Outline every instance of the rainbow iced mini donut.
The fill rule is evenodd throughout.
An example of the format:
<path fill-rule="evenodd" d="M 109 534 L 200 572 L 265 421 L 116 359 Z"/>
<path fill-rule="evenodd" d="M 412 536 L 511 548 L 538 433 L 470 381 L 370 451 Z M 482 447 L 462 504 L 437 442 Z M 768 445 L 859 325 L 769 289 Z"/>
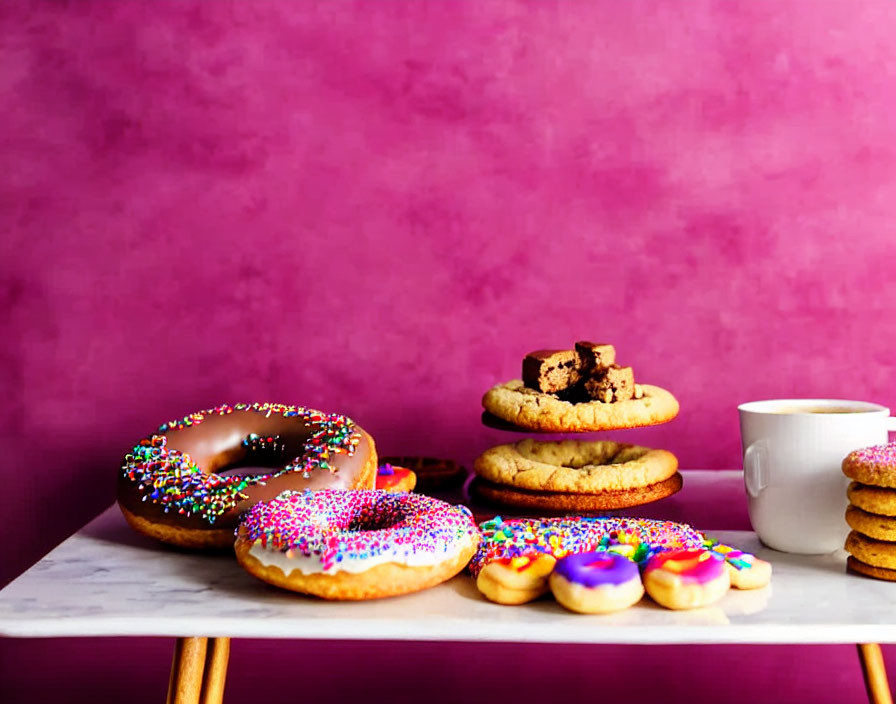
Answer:
<path fill-rule="evenodd" d="M 235 550 L 239 564 L 259 579 L 284 588 L 330 599 L 349 600 L 378 598 L 417 591 L 445 581 L 462 570 L 476 550 L 480 535 L 468 509 L 452 505 L 424 495 L 373 490 L 323 490 L 284 493 L 268 503 L 258 504 L 246 513 L 239 527 Z"/>
<path fill-rule="evenodd" d="M 709 550 L 702 549 L 663 551 L 654 555 L 647 561 L 642 577 L 644 586 L 649 596 L 660 605 L 670 609 L 687 609 L 698 608 L 712 604 L 723 596 L 730 587 L 729 572 L 723 559 Z"/>
<path fill-rule="evenodd" d="M 751 554 L 720 543 L 716 540 L 708 539 L 703 546 L 722 558 L 729 573 L 730 582 L 732 587 L 743 590 L 756 589 L 766 586 L 771 579 L 772 567 L 769 562 L 762 560 Z"/>
<path fill-rule="evenodd" d="M 556 600 L 569 610 L 581 613 L 609 613 L 627 608 L 638 602 L 645 593 L 637 564 L 630 559 L 619 554 L 607 551 L 592 551 L 567 555 L 558 561 L 549 580 L 551 590 Z"/>
<path fill-rule="evenodd" d="M 531 601 L 547 593 L 550 589 L 548 580 L 557 560 L 549 554 L 534 554 L 534 555 L 492 560 L 480 570 L 476 579 L 477 588 L 486 598 L 497 603 L 515 605 Z"/>

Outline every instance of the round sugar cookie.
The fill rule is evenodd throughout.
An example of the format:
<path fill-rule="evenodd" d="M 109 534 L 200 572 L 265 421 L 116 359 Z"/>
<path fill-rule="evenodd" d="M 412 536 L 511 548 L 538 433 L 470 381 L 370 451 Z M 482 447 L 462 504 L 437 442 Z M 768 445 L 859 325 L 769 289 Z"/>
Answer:
<path fill-rule="evenodd" d="M 858 560 L 870 566 L 896 570 L 896 543 L 877 540 L 863 535 L 854 529 L 848 535 L 844 549 Z"/>
<path fill-rule="evenodd" d="M 847 496 L 851 504 L 869 513 L 886 516 L 896 516 L 896 489 L 877 487 L 852 481 L 847 490 Z"/>
<path fill-rule="evenodd" d="M 891 569 L 872 566 L 859 560 L 852 556 L 847 557 L 847 570 L 853 572 L 881 580 L 888 581 L 896 581 L 896 569 Z"/>
<path fill-rule="evenodd" d="M 573 403 L 525 386 L 522 380 L 517 379 L 495 386 L 484 394 L 481 405 L 492 415 L 516 426 L 530 430 L 550 432 L 584 432 L 630 428 L 654 425 L 672 420 L 679 412 L 679 403 L 671 393 L 659 387 L 648 385 L 640 385 L 643 390 L 643 398 L 607 403 L 596 401 Z"/>
<path fill-rule="evenodd" d="M 583 441 L 579 440 L 541 441 L 528 438 L 518 442 L 496 446 L 487 450 L 474 461 L 474 470 L 477 475 L 493 483 L 529 490 L 590 494 L 606 491 L 616 491 L 650 486 L 669 479 L 678 471 L 678 459 L 668 451 L 609 441 Z"/>
<path fill-rule="evenodd" d="M 896 488 L 896 443 L 891 443 L 884 445 L 874 446 L 853 451 L 842 461 L 842 471 L 848 477 L 863 484 L 879 487 Z"/>
<path fill-rule="evenodd" d="M 849 526 L 859 533 L 874 539 L 891 542 L 896 541 L 896 518 L 873 514 L 851 505 L 847 507 L 845 517 Z"/>

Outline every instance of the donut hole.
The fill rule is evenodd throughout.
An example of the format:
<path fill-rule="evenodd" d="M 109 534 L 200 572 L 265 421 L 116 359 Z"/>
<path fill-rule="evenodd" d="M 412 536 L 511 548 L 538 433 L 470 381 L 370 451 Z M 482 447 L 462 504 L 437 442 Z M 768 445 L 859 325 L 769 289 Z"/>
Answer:
<path fill-rule="evenodd" d="M 351 532 L 370 532 L 387 530 L 396 527 L 406 519 L 405 513 L 401 511 L 390 511 L 368 510 L 361 509 L 350 516 L 348 523 L 346 525 L 345 530 Z"/>

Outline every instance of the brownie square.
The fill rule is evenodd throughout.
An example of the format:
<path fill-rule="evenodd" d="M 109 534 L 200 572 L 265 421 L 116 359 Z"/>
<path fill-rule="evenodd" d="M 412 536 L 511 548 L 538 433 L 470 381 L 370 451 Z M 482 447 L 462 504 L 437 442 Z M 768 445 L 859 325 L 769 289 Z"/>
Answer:
<path fill-rule="evenodd" d="M 614 365 L 616 361 L 616 353 L 613 345 L 605 343 L 595 343 L 588 341 L 579 341 L 575 343 L 575 349 L 579 357 L 583 375 L 586 376 L 596 376 L 605 369 Z"/>
<path fill-rule="evenodd" d="M 635 394 L 635 385 L 632 367 L 622 367 L 614 365 L 605 370 L 598 376 L 585 380 L 585 388 L 590 398 L 606 403 L 614 402 L 632 399 Z"/>
<path fill-rule="evenodd" d="M 559 393 L 578 383 L 581 378 L 579 357 L 575 350 L 540 350 L 529 353 L 523 360 L 522 369 L 523 380 L 526 387 L 538 390 L 544 393 Z"/>

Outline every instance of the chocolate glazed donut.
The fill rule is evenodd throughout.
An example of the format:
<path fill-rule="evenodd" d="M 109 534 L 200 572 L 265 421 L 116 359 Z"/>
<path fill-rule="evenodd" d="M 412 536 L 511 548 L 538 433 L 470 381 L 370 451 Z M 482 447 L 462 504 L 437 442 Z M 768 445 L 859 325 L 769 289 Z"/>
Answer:
<path fill-rule="evenodd" d="M 234 532 L 241 514 L 259 502 L 271 500 L 285 490 L 374 488 L 378 462 L 373 438 L 346 417 L 296 406 L 257 403 L 224 405 L 162 425 L 157 433 L 140 441 L 124 459 L 118 479 L 118 502 L 127 522 L 139 532 L 173 545 L 197 548 L 230 547 L 235 541 Z M 215 474 L 220 469 L 273 464 L 279 467 L 263 474 Z"/>

